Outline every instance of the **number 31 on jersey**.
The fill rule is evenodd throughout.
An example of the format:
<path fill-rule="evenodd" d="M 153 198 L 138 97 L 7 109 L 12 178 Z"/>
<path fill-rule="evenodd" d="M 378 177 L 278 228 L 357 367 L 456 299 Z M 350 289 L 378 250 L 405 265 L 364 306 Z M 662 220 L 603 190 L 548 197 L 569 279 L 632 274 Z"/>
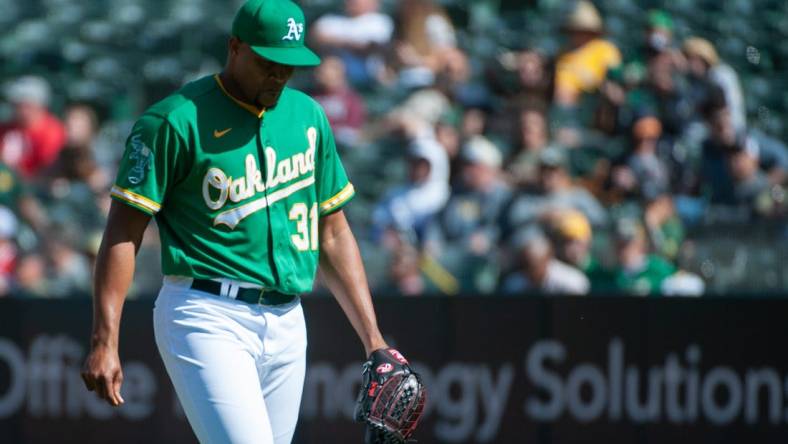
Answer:
<path fill-rule="evenodd" d="M 309 210 L 306 204 L 301 202 L 293 204 L 289 212 L 289 219 L 296 222 L 296 227 L 297 233 L 291 235 L 291 239 L 298 251 L 306 251 L 310 250 L 315 251 L 318 249 L 318 210 L 317 203 L 314 203 Z"/>

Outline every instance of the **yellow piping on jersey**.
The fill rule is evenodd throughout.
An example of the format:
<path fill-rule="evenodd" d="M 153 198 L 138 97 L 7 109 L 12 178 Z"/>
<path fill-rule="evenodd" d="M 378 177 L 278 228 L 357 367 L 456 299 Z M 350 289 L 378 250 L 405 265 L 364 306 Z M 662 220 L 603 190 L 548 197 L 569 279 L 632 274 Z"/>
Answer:
<path fill-rule="evenodd" d="M 114 185 L 111 190 L 111 195 L 148 211 L 153 214 L 157 213 L 161 208 L 160 204 L 153 201 L 146 197 L 129 190 L 120 187 L 116 185 Z"/>
<path fill-rule="evenodd" d="M 248 103 L 239 100 L 233 96 L 227 91 L 220 78 L 218 74 L 215 74 L 214 77 L 221 91 L 229 98 L 238 105 L 244 109 L 250 112 L 261 119 L 265 112 L 265 109 L 260 109 Z"/>
<path fill-rule="evenodd" d="M 348 183 L 343 189 L 333 196 L 320 204 L 321 213 L 325 213 L 347 201 L 351 197 L 354 195 L 355 191 L 352 183 Z"/>

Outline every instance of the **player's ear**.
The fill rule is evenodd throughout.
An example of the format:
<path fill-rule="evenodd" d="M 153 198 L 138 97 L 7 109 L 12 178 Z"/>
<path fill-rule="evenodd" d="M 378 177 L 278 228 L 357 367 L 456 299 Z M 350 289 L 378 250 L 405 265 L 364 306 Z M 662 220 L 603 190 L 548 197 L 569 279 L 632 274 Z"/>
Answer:
<path fill-rule="evenodd" d="M 230 37 L 230 38 L 228 42 L 228 51 L 229 55 L 236 56 L 237 56 L 241 48 L 242 43 L 240 39 L 234 36 Z"/>

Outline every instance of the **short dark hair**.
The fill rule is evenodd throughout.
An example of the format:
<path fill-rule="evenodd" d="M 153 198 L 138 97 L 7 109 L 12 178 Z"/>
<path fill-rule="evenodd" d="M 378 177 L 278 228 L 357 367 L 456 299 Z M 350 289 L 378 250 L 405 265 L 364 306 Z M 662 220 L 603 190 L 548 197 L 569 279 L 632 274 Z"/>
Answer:
<path fill-rule="evenodd" d="M 727 103 L 724 92 L 718 85 L 709 85 L 709 91 L 700 106 L 700 111 L 705 119 L 710 120 L 719 111 L 727 108 Z"/>

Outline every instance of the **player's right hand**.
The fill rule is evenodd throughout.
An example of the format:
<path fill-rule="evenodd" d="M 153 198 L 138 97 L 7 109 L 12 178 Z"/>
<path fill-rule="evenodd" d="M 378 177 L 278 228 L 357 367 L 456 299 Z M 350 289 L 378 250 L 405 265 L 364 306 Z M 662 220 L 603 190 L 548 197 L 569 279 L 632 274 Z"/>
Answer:
<path fill-rule="evenodd" d="M 118 406 L 124 403 L 120 393 L 123 377 L 119 356 L 116 348 L 100 345 L 93 347 L 86 359 L 81 374 L 82 378 L 86 386 L 89 391 L 95 391 L 100 398 L 105 399 L 111 406 Z"/>

